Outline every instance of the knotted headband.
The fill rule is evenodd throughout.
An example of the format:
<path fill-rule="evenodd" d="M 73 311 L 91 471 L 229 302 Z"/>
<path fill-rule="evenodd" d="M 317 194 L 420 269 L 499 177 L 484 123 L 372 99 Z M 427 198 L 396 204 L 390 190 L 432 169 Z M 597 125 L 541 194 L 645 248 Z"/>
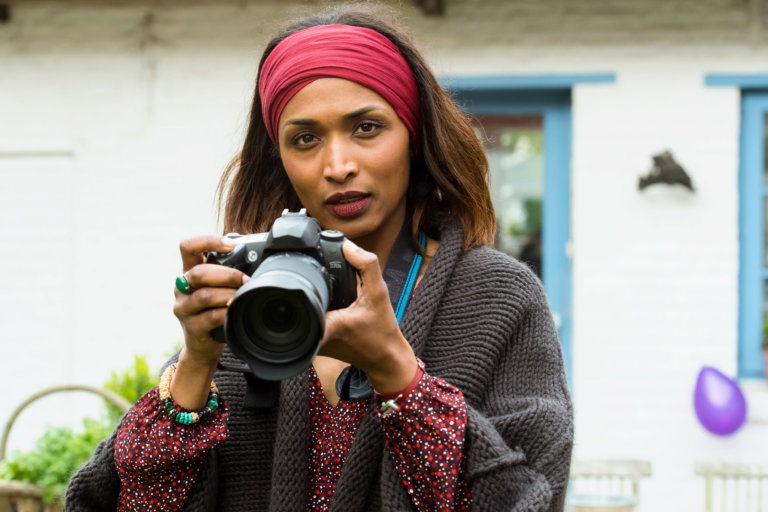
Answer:
<path fill-rule="evenodd" d="M 385 99 L 404 123 L 411 134 L 414 144 L 418 144 L 419 112 L 419 101 L 417 85 L 411 69 L 398 49 L 387 37 L 369 28 L 345 25 L 320 25 L 301 30 L 287 37 L 277 44 L 262 66 L 258 84 L 263 117 L 270 139 L 277 145 L 278 124 L 281 113 L 292 97 L 304 87 L 316 79 L 332 77 L 350 80 L 371 89 Z"/>

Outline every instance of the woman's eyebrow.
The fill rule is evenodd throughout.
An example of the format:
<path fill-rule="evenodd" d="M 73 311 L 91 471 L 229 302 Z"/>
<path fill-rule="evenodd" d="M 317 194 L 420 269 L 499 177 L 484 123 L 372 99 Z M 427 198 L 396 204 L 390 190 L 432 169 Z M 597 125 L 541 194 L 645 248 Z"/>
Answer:
<path fill-rule="evenodd" d="M 288 125 L 311 126 L 317 125 L 319 123 L 315 120 L 311 119 L 303 119 L 299 118 L 297 119 L 291 119 L 287 120 L 285 124 Z"/>
<path fill-rule="evenodd" d="M 355 119 L 363 116 L 373 111 L 384 110 L 380 107 L 375 105 L 370 105 L 356 110 L 344 115 L 343 118 L 347 120 Z"/>
<path fill-rule="evenodd" d="M 359 118 L 373 111 L 384 111 L 382 107 L 374 105 L 370 105 L 358 109 L 344 115 L 343 116 L 343 120 L 350 120 Z M 309 118 L 288 119 L 285 124 L 287 125 L 312 126 L 319 124 L 317 120 Z"/>

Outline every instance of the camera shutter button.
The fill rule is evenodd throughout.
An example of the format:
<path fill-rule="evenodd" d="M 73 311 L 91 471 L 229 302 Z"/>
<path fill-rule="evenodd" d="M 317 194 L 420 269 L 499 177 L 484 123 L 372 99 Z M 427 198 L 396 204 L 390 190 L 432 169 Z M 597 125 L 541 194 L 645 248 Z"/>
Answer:
<path fill-rule="evenodd" d="M 323 230 L 320 234 L 321 238 L 326 241 L 335 242 L 342 242 L 344 239 L 344 235 L 341 231 L 335 230 Z"/>

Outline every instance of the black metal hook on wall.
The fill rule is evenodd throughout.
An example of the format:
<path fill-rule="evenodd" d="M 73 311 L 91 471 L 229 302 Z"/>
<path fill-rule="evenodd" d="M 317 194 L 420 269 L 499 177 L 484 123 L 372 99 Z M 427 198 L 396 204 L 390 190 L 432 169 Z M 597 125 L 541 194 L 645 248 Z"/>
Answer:
<path fill-rule="evenodd" d="M 695 191 L 691 178 L 685 170 L 674 158 L 671 152 L 667 150 L 652 157 L 653 162 L 653 166 L 649 173 L 645 176 L 640 177 L 638 185 L 638 190 L 643 190 L 651 185 L 662 183 L 672 185 L 679 184 L 693 192 Z"/>

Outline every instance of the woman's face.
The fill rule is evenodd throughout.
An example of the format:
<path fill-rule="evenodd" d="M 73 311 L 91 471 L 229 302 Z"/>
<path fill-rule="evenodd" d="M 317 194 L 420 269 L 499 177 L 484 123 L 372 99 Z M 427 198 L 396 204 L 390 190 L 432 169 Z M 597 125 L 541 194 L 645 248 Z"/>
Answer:
<path fill-rule="evenodd" d="M 281 159 L 288 176 L 303 206 L 324 228 L 339 230 L 362 247 L 374 251 L 384 243 L 392 243 L 405 221 L 406 193 L 409 181 L 410 159 L 408 130 L 390 105 L 375 92 L 354 82 L 337 78 L 321 78 L 301 89 L 288 103 L 279 118 L 278 136 Z"/>

